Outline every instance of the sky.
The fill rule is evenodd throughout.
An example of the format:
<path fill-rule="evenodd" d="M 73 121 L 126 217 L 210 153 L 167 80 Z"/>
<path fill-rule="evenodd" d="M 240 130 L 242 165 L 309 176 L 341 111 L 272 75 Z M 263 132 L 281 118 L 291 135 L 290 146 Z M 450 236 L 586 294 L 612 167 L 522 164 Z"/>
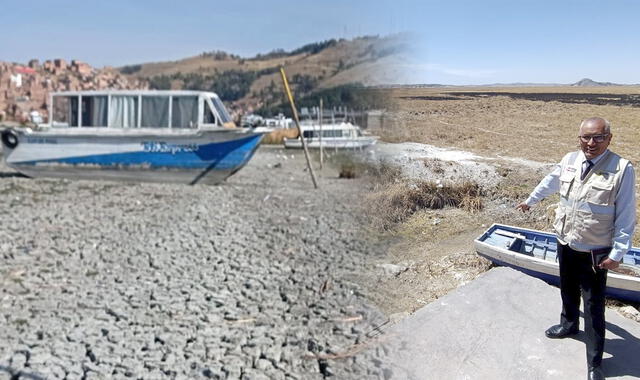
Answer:
<path fill-rule="evenodd" d="M 235 1 L 195 0 L 107 0 L 42 0 L 18 1 L 0 0 L 0 60 L 25 63 L 32 58 L 43 60 L 52 58 L 77 59 L 98 67 L 180 59 L 207 51 L 220 50 L 246 57 L 279 49 L 291 50 L 306 44 L 334 38 L 352 38 L 364 35 L 387 35 L 403 33 L 409 36 L 410 50 L 394 62 L 404 75 L 398 75 L 397 83 L 481 84 L 502 83 L 573 83 L 583 78 L 625 84 L 640 83 L 640 1 L 634 0 L 483 0 L 326 0 L 322 1 L 298 0 L 239 0 Z"/>

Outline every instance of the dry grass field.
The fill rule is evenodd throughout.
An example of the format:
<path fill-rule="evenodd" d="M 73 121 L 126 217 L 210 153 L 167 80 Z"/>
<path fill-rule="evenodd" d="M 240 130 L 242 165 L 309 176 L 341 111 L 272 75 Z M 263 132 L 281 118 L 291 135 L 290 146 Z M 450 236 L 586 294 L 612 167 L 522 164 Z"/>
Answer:
<path fill-rule="evenodd" d="M 424 199 L 415 196 L 417 189 L 429 189 L 431 185 L 418 183 L 414 180 L 388 178 L 372 187 L 369 203 L 378 205 L 370 210 L 374 228 L 392 242 L 388 256 L 379 262 L 397 265 L 406 270 L 392 276 L 382 277 L 375 285 L 374 299 L 389 313 L 411 312 L 473 278 L 488 268 L 488 262 L 475 255 L 473 239 L 494 222 L 547 230 L 551 228 L 557 196 L 544 201 L 524 215 L 513 208 L 525 198 L 551 167 L 531 164 L 539 163 L 554 164 L 569 151 L 578 149 L 578 128 L 582 119 L 593 116 L 605 117 L 612 123 L 613 139 L 610 148 L 633 162 L 637 169 L 640 165 L 640 87 L 545 87 L 499 88 L 457 87 L 453 88 L 406 88 L 389 90 L 395 109 L 385 121 L 382 128 L 372 131 L 387 142 L 413 142 L 472 152 L 494 165 L 501 178 L 497 186 L 484 188 L 466 200 L 477 207 L 465 208 L 464 204 L 435 208 L 416 202 Z M 425 166 L 439 167 L 447 163 L 425 161 Z M 639 233 L 635 233 L 634 246 L 640 245 Z"/>
<path fill-rule="evenodd" d="M 611 122 L 613 138 L 609 148 L 630 160 L 638 169 L 640 162 L 640 87 L 617 86 L 613 87 L 543 87 L 497 88 L 406 89 L 393 90 L 389 93 L 397 107 L 392 126 L 384 131 L 383 136 L 391 142 L 411 141 L 449 148 L 456 148 L 472 152 L 487 158 L 509 157 L 544 163 L 556 163 L 568 152 L 579 148 L 577 135 L 581 120 L 594 116 L 604 117 Z M 527 195 L 542 177 L 539 173 L 516 167 L 501 167 L 503 179 L 501 186 L 490 193 L 515 201 Z M 635 245 L 640 244 L 640 234 L 636 234 Z"/>
<path fill-rule="evenodd" d="M 626 87 L 538 87 L 504 88 L 394 89 L 389 94 L 397 103 L 398 108 L 393 125 L 385 130 L 384 137 L 390 141 L 412 141 L 444 147 L 455 147 L 490 157 L 499 156 L 517 157 L 542 162 L 556 162 L 567 152 L 577 147 L 577 130 L 581 120 L 591 116 L 603 116 L 611 122 L 614 137 L 610 148 L 636 163 L 640 161 L 640 151 L 636 148 L 640 142 L 640 87 Z"/>

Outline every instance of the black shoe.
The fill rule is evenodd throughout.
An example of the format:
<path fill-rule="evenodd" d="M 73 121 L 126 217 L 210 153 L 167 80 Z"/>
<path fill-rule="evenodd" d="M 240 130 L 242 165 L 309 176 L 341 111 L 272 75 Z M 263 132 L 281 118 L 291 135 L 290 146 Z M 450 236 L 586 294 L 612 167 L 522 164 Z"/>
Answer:
<path fill-rule="evenodd" d="M 564 338 L 568 336 L 574 335 L 578 333 L 578 328 L 572 328 L 574 329 L 567 328 L 560 324 L 551 327 L 545 331 L 545 335 L 549 338 L 555 339 Z"/>
<path fill-rule="evenodd" d="M 604 374 L 600 366 L 597 366 L 593 367 L 589 366 L 588 371 L 588 375 L 587 379 L 590 380 L 604 380 L 605 378 Z"/>

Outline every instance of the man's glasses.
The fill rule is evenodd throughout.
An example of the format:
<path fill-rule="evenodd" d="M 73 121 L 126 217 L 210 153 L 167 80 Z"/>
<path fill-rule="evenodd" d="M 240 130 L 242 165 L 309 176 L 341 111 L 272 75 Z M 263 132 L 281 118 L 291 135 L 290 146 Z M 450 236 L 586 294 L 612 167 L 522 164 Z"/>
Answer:
<path fill-rule="evenodd" d="M 587 143 L 589 143 L 592 138 L 596 143 L 601 143 L 610 135 L 608 134 L 602 134 L 600 135 L 584 135 L 578 136 L 582 142 Z"/>

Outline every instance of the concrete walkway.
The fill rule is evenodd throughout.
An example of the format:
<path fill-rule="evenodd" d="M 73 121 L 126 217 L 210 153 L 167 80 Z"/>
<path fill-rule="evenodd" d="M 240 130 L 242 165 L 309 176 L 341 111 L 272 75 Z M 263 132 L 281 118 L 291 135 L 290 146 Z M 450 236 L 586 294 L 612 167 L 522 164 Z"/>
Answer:
<path fill-rule="evenodd" d="M 424 307 L 388 330 L 387 340 L 391 361 L 391 379 L 586 379 L 586 358 L 583 331 L 571 338 L 556 340 L 546 338 L 543 333 L 549 326 L 558 323 L 561 304 L 559 289 L 548 285 L 541 281 L 508 268 L 494 268 L 477 279 Z M 625 318 L 609 308 L 606 313 L 607 327 L 603 369 L 607 377 L 623 379 L 640 378 L 640 323 Z"/>

